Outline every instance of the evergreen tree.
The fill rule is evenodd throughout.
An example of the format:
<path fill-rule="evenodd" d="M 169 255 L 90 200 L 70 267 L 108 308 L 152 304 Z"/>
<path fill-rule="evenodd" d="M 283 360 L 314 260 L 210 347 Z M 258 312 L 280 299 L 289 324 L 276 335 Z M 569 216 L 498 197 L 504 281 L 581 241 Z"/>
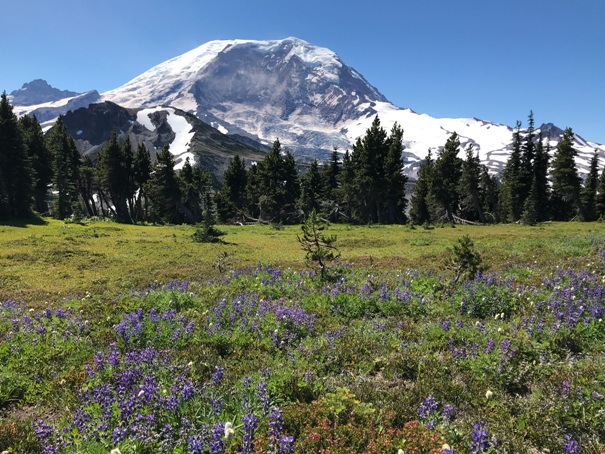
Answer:
<path fill-rule="evenodd" d="M 301 179 L 301 195 L 299 201 L 299 205 L 302 211 L 307 214 L 314 210 L 318 212 L 320 209 L 321 201 L 322 183 L 317 160 L 313 160 L 306 174 Z"/>
<path fill-rule="evenodd" d="M 258 163 L 253 163 L 247 172 L 245 196 L 245 216 L 251 219 L 260 219 L 260 201 L 262 194 L 261 181 Z"/>
<path fill-rule="evenodd" d="M 146 191 L 146 184 L 151 177 L 151 169 L 152 169 L 150 153 L 144 144 L 140 143 L 137 147 L 134 158 L 132 176 L 133 174 L 133 186 L 136 197 L 134 205 L 135 205 L 135 215 L 132 217 L 138 221 L 142 221 L 147 219 L 147 207 L 145 189 Z"/>
<path fill-rule="evenodd" d="M 131 169 L 128 160 L 124 147 L 119 144 L 116 130 L 113 130 L 110 140 L 104 146 L 100 152 L 98 158 L 98 169 L 99 181 L 109 196 L 111 201 L 116 219 L 121 222 L 131 222 L 130 213 L 128 206 L 128 201 L 132 198 L 131 185 Z M 130 148 L 130 141 L 127 141 L 128 148 Z"/>
<path fill-rule="evenodd" d="M 98 216 L 98 213 L 95 201 L 95 194 L 98 195 L 98 180 L 96 170 L 90 157 L 87 155 L 82 158 L 82 163 L 79 174 L 79 191 L 85 206 L 87 216 Z"/>
<path fill-rule="evenodd" d="M 377 115 L 363 138 L 358 140 L 353 148 L 351 159 L 355 171 L 354 186 L 355 198 L 352 199 L 352 215 L 356 221 L 366 223 L 375 223 L 383 221 L 382 209 L 385 203 L 386 184 L 385 171 L 385 161 L 388 154 L 389 144 L 386 131 L 380 126 L 380 120 Z"/>
<path fill-rule="evenodd" d="M 539 215 L 540 211 L 538 195 L 538 189 L 537 180 L 535 176 L 534 176 L 530 190 L 529 194 L 525 200 L 522 215 L 520 220 L 523 224 L 530 225 L 535 225 L 540 219 Z"/>
<path fill-rule="evenodd" d="M 526 131 L 525 139 L 521 147 L 521 163 L 519 171 L 520 185 L 520 190 L 519 203 L 524 206 L 525 201 L 528 196 L 532 186 L 534 177 L 534 169 L 533 169 L 535 157 L 535 144 L 534 142 L 535 136 L 533 112 L 531 110 L 528 119 L 528 127 Z"/>
<path fill-rule="evenodd" d="M 423 224 L 431 222 L 429 204 L 429 192 L 431 184 L 432 172 L 434 161 L 432 160 L 430 148 L 429 148 L 425 161 L 420 167 L 418 173 L 418 178 L 416 182 L 414 191 L 411 197 L 410 219 L 416 224 Z"/>
<path fill-rule="evenodd" d="M 405 223 L 407 219 L 405 211 L 407 203 L 405 196 L 405 186 L 408 180 L 407 176 L 403 174 L 402 149 L 403 130 L 396 122 L 392 128 L 388 141 L 389 146 L 387 154 L 385 158 L 384 171 L 385 190 L 384 199 L 384 205 L 380 212 L 382 215 L 380 221 L 388 223 Z"/>
<path fill-rule="evenodd" d="M 79 207 L 78 196 L 80 158 L 79 153 L 72 138 L 68 134 L 67 129 L 60 116 L 46 137 L 46 145 L 53 159 L 53 187 L 55 194 L 52 205 L 52 216 L 58 219 L 64 219 L 72 215 L 78 214 Z"/>
<path fill-rule="evenodd" d="M 545 149 L 542 135 L 541 131 L 536 145 L 533 169 L 536 188 L 536 199 L 537 221 L 542 222 L 549 220 L 550 216 L 550 186 L 548 178 L 548 172 L 550 156 L 550 147 L 548 143 Z"/>
<path fill-rule="evenodd" d="M 450 222 L 454 222 L 454 218 L 458 204 L 459 198 L 457 188 L 462 172 L 462 161 L 458 156 L 460 149 L 460 142 L 457 134 L 454 132 L 448 139 L 443 149 L 434 164 L 429 192 L 429 197 L 431 205 L 431 218 L 436 221 L 443 220 Z"/>
<path fill-rule="evenodd" d="M 33 186 L 34 204 L 35 208 L 38 213 L 46 213 L 48 209 L 47 199 L 49 187 L 52 181 L 52 157 L 46 146 L 41 126 L 36 117 L 32 117 L 25 115 L 19 119 L 19 124 L 22 134 L 24 143 L 33 174 Z"/>
<path fill-rule="evenodd" d="M 0 217 L 30 217 L 33 198 L 33 191 L 32 170 L 16 115 L 8 101 L 6 92 L 3 92 L 0 98 Z"/>
<path fill-rule="evenodd" d="M 326 267 L 328 262 L 336 260 L 340 255 L 334 243 L 336 242 L 336 236 L 327 237 L 322 233 L 327 225 L 320 219 L 315 210 L 312 210 L 301 227 L 303 234 L 297 238 L 302 248 L 306 253 L 306 260 L 308 264 L 316 264 L 319 268 L 322 281 L 326 274 Z"/>
<path fill-rule="evenodd" d="M 342 168 L 339 177 L 339 186 L 336 190 L 336 197 L 339 208 L 338 214 L 348 220 L 352 220 L 352 209 L 356 197 L 355 190 L 355 172 L 349 151 L 347 150 L 343 156 Z"/>
<path fill-rule="evenodd" d="M 339 176 L 341 171 L 341 167 L 339 161 L 339 154 L 336 147 L 332 151 L 328 164 L 322 168 L 321 172 L 322 186 L 322 199 L 329 201 L 335 201 L 337 197 L 336 198 L 335 192 L 338 188 L 339 184 Z"/>
<path fill-rule="evenodd" d="M 462 163 L 461 177 L 458 188 L 460 196 L 460 216 L 464 219 L 472 221 L 478 221 L 482 223 L 486 223 L 481 200 L 480 193 L 481 165 L 478 154 L 476 156 L 471 142 L 466 149 L 466 159 Z"/>
<path fill-rule="evenodd" d="M 253 200 L 250 205 L 258 205 L 258 218 L 264 221 L 277 223 L 290 221 L 296 209 L 296 202 L 300 194 L 300 187 L 294 159 L 291 153 L 287 151 L 283 157 L 280 141 L 276 140 L 273 145 L 272 149 L 258 165 L 248 182 L 249 194 Z M 257 186 L 255 190 L 252 186 Z"/>
<path fill-rule="evenodd" d="M 522 196 L 524 184 L 521 173 L 521 147 L 520 122 L 517 122 L 516 129 L 513 138 L 513 149 L 503 171 L 499 194 L 499 201 L 500 205 L 499 209 L 502 220 L 506 222 L 515 222 L 519 220 L 522 212 L 523 204 Z"/>
<path fill-rule="evenodd" d="M 557 146 L 553 160 L 551 172 L 552 182 L 552 190 L 551 203 L 553 214 L 553 219 L 561 221 L 565 221 L 573 219 L 582 214 L 581 213 L 580 191 L 581 185 L 575 162 L 576 151 L 573 147 L 573 133 L 571 128 L 567 128 L 564 133 L 562 139 Z"/>
<path fill-rule="evenodd" d="M 500 221 L 500 215 L 498 209 L 498 181 L 496 177 L 489 174 L 488 167 L 482 164 L 481 169 L 479 188 L 480 186 L 480 197 L 482 209 L 485 217 L 486 222 L 494 223 Z"/>
<path fill-rule="evenodd" d="M 339 160 L 340 156 L 335 146 L 332 153 L 329 161 L 326 166 L 324 166 L 320 173 L 321 174 L 322 188 L 321 194 L 323 210 L 328 219 L 332 221 L 337 220 L 339 211 L 340 209 L 338 192 L 341 170 L 341 166 Z"/>
<path fill-rule="evenodd" d="M 174 159 L 169 149 L 169 145 L 165 145 L 161 151 L 156 156 L 156 162 L 153 166 L 151 177 L 146 185 L 146 193 L 150 201 L 150 214 L 153 221 L 162 223 L 179 224 L 183 222 L 184 218 L 181 201 L 182 195 L 181 189 L 177 175 L 174 168 L 175 164 Z"/>
<path fill-rule="evenodd" d="M 194 169 L 190 163 L 189 157 L 187 157 L 183 166 L 178 176 L 180 177 L 183 197 L 183 210 L 188 222 L 192 224 L 201 222 L 203 215 L 203 205 L 202 201 L 207 190 L 209 190 L 209 182 L 198 172 L 194 173 Z"/>
<path fill-rule="evenodd" d="M 597 190 L 597 194 L 595 199 L 596 213 L 598 219 L 602 219 L 605 218 L 605 165 L 600 176 Z"/>
<path fill-rule="evenodd" d="M 244 207 L 246 197 L 247 173 L 243 160 L 237 155 L 231 159 L 228 166 L 223 175 L 223 185 L 216 198 L 218 215 L 220 220 L 224 222 L 236 219 L 241 214 Z"/>
<path fill-rule="evenodd" d="M 596 150 L 591 160 L 590 169 L 581 192 L 581 197 L 583 209 L 583 220 L 588 222 L 597 220 L 597 208 L 596 203 L 597 195 L 597 191 L 599 183 L 598 162 L 598 155 Z"/>

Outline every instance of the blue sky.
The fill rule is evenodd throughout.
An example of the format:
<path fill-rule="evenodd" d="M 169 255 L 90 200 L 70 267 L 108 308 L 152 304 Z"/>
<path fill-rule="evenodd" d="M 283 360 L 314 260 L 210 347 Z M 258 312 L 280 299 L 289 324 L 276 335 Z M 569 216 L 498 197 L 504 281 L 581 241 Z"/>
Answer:
<path fill-rule="evenodd" d="M 551 122 L 563 128 L 568 126 L 588 140 L 605 144 L 605 1 L 601 0 L 299 0 L 101 0 L 44 0 L 6 1 L 2 5 L 0 89 L 9 92 L 36 78 L 43 78 L 56 87 L 80 92 L 95 89 L 101 92 L 118 87 L 153 66 L 214 39 L 278 39 L 294 36 L 335 51 L 345 63 L 355 68 L 394 104 L 436 117 L 475 117 L 512 126 L 520 119 L 525 127 L 529 111 L 533 110 L 536 123 Z"/>

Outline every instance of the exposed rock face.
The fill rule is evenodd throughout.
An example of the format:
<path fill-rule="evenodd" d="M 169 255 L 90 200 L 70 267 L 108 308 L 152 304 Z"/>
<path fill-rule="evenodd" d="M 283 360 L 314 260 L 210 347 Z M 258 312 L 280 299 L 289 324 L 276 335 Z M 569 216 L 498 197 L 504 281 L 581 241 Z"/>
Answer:
<path fill-rule="evenodd" d="M 140 143 L 144 143 L 154 157 L 157 151 L 167 144 L 175 157 L 176 169 L 181 167 L 188 156 L 192 165 L 196 163 L 213 174 L 215 181 L 220 181 L 231 158 L 238 154 L 246 162 L 262 160 L 263 155 L 262 146 L 253 147 L 251 143 L 244 143 L 221 133 L 192 115 L 174 108 L 129 109 L 110 102 L 103 102 L 66 113 L 63 119 L 69 133 L 74 139 L 79 151 L 96 159 L 96 155 L 110 138 L 115 129 L 121 141 L 129 137 L 133 147 Z"/>

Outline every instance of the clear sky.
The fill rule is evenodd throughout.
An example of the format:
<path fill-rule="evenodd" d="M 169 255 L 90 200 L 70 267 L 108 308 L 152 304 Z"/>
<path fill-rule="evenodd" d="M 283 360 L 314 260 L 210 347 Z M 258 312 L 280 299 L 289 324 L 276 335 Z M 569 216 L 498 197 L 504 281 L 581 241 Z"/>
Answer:
<path fill-rule="evenodd" d="M 81 92 L 93 89 L 103 92 L 120 86 L 151 67 L 214 39 L 278 39 L 293 36 L 332 50 L 359 72 L 394 104 L 436 117 L 474 117 L 513 126 L 518 119 L 526 126 L 527 114 L 533 109 L 536 125 L 550 121 L 563 128 L 569 126 L 587 140 L 605 144 L 605 0 L 200 0 L 32 0 L 22 1 L 0 0 L 0 89 L 9 93 L 36 78 L 45 79 L 56 88 Z"/>

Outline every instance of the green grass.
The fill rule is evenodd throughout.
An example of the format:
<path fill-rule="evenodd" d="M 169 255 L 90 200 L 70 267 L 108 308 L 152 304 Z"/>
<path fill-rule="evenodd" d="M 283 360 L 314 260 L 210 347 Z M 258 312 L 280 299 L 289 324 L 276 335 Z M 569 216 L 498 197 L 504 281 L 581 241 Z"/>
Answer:
<path fill-rule="evenodd" d="M 245 226 L 220 226 L 226 233 L 223 244 L 202 244 L 191 241 L 195 226 L 144 226 L 97 222 L 69 224 L 49 219 L 45 225 L 0 226 L 0 298 L 21 300 L 36 304 L 88 293 L 107 295 L 133 288 L 143 288 L 155 283 L 178 279 L 201 280 L 217 275 L 215 267 L 219 253 L 227 253 L 229 264 L 238 268 L 253 266 L 260 262 L 299 269 L 304 267 L 304 254 L 296 240 L 300 227 L 290 225 L 278 230 L 265 225 Z M 512 264 L 535 263 L 565 266 L 594 252 L 605 243 L 605 223 L 550 223 L 534 227 L 517 225 L 444 227 L 427 230 L 419 227 L 412 230 L 405 226 L 363 226 L 331 225 L 327 233 L 337 235 L 337 244 L 343 262 L 382 269 L 397 268 L 443 269 L 445 252 L 464 234 L 471 237 L 489 269 L 500 270 Z"/>
<path fill-rule="evenodd" d="M 226 408 L 220 417 L 211 413 L 205 391 L 180 404 L 179 413 L 160 406 L 141 407 L 141 411 L 156 413 L 158 431 L 167 423 L 176 430 L 182 429 L 181 415 L 187 415 L 195 426 L 231 421 L 236 432 L 226 452 L 239 452 L 245 408 L 241 400 L 244 376 L 251 378 L 252 405 L 260 422 L 257 448 L 268 452 L 268 414 L 262 412 L 256 384 L 264 383 L 273 404 L 282 407 L 285 432 L 296 437 L 295 452 L 398 452 L 441 452 L 442 443 L 451 443 L 458 453 L 471 452 L 473 425 L 482 419 L 487 430 L 504 444 L 491 452 L 562 451 L 566 435 L 582 442 L 582 453 L 601 453 L 605 445 L 605 399 L 605 357 L 602 291 L 605 260 L 598 249 L 605 247 L 605 224 L 553 223 L 532 227 L 518 225 L 427 228 L 400 226 L 330 226 L 326 233 L 337 236 L 343 264 L 331 266 L 331 279 L 323 282 L 305 271 L 304 252 L 296 239 L 301 226 L 222 226 L 224 244 L 203 244 L 192 241 L 194 226 L 138 226 L 101 222 L 69 224 L 51 220 L 46 224 L 0 225 L 0 447 L 38 454 L 42 448 L 30 422 L 43 419 L 60 431 L 72 423 L 76 409 L 85 410 L 94 421 L 102 415 L 97 403 L 83 402 L 79 392 L 105 383 L 110 386 L 119 372 L 138 365 L 126 362 L 126 355 L 150 347 L 169 355 L 146 370 L 168 394 L 189 381 L 202 389 L 221 394 Z M 454 287 L 446 264 L 449 251 L 463 235 L 469 235 L 491 274 Z M 160 451 L 156 433 L 147 441 L 124 439 L 113 445 L 109 434 L 93 442 L 72 428 L 66 432 L 76 446 L 63 446 L 61 452 L 106 453 L 118 446 L 123 453 Z M 419 416 L 418 409 L 432 395 L 440 404 L 429 416 Z M 217 388 L 211 383 L 216 366 L 224 367 L 224 382 Z M 121 360 L 111 367 L 99 365 L 112 350 Z M 455 421 L 445 419 L 445 404 L 456 408 Z M 189 285 L 161 288 L 170 281 L 188 281 Z M 142 397 L 137 383 L 128 398 Z M 143 320 L 138 332 L 132 319 Z M 114 425 L 120 413 L 114 406 Z M 434 428 L 425 426 L 434 417 Z"/>

